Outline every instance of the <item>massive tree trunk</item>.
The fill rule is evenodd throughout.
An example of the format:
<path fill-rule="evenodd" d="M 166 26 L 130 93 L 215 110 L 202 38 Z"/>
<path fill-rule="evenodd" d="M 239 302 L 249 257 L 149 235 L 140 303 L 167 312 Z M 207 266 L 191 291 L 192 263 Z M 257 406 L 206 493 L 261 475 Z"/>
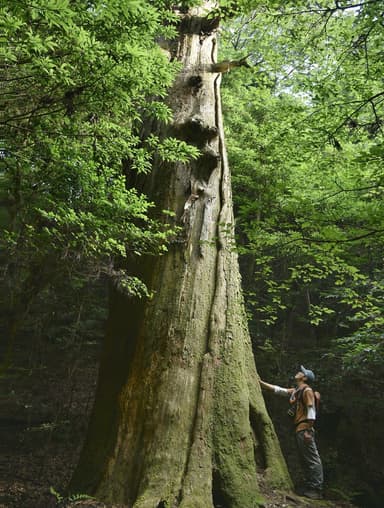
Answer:
<path fill-rule="evenodd" d="M 262 475 L 268 485 L 289 489 L 290 481 L 274 430 L 265 408 L 257 377 L 242 299 L 237 256 L 234 247 L 233 217 L 230 177 L 225 151 L 219 91 L 221 75 L 214 72 L 212 65 L 216 60 L 216 32 L 204 18 L 214 3 L 205 1 L 205 7 L 194 8 L 184 15 L 174 55 L 184 66 L 169 95 L 169 102 L 174 111 L 173 134 L 198 146 L 202 153 L 199 159 L 189 164 L 157 165 L 149 177 L 146 190 L 160 208 L 174 210 L 183 232 L 164 257 L 148 259 L 143 265 L 143 274 L 154 293 L 152 300 L 133 302 L 116 292 L 111 296 L 109 321 L 94 408 L 84 449 L 71 485 L 72 492 L 88 492 L 108 502 L 124 503 L 135 508 L 175 507 L 208 508 L 215 506 L 230 508 L 252 508 L 261 504 L 258 476 Z"/>

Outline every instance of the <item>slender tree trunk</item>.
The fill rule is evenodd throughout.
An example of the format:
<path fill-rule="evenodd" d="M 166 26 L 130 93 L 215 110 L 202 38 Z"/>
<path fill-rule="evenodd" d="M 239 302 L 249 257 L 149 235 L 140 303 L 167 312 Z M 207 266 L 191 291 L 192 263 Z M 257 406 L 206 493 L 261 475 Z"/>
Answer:
<path fill-rule="evenodd" d="M 184 233 L 164 256 L 146 261 L 142 271 L 155 295 L 150 301 L 133 302 L 115 292 L 111 297 L 109 322 L 94 409 L 85 446 L 71 485 L 71 492 L 89 492 L 108 502 L 120 502 L 136 508 L 176 507 L 189 508 L 251 508 L 262 504 L 256 473 L 262 473 L 267 484 L 289 489 L 290 481 L 274 430 L 265 408 L 257 377 L 242 299 L 237 256 L 234 247 L 233 218 L 230 176 L 225 152 L 219 91 L 221 75 L 209 71 L 216 60 L 216 35 L 204 18 L 214 4 L 206 1 L 204 7 L 194 8 L 183 18 L 175 56 L 184 66 L 171 91 L 169 101 L 174 111 L 173 133 L 199 147 L 203 155 L 192 164 L 160 165 L 154 167 L 146 190 L 160 208 L 174 210 Z"/>

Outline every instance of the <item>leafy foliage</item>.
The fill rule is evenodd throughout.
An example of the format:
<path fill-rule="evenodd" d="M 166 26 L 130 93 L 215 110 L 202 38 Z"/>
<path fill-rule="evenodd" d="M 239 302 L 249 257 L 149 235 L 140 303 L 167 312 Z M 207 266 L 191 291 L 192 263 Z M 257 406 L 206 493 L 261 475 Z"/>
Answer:
<path fill-rule="evenodd" d="M 1 119 L 0 221 L 3 232 L 1 239 L 3 272 L 6 291 L 3 298 L 4 314 L 10 316 L 9 327 L 21 320 L 39 293 L 50 299 L 54 290 L 74 291 L 101 276 L 107 277 L 128 295 L 147 295 L 145 285 L 123 267 L 125 260 L 146 254 L 161 255 L 173 233 L 166 215 L 154 219 L 153 204 L 128 184 L 134 174 L 150 172 L 153 156 L 165 160 L 187 160 L 198 155 L 194 148 L 171 138 L 161 139 L 153 137 L 143 143 L 139 136 L 144 122 L 155 121 L 165 124 L 171 119 L 171 111 L 163 102 L 178 67 L 169 61 L 156 42 L 158 38 L 174 36 L 176 16 L 165 2 L 147 2 L 139 0 L 101 1 L 38 0 L 31 3 L 24 0 L 14 0 L 1 8 L 2 32 L 7 43 L 1 46 Z"/>
<path fill-rule="evenodd" d="M 341 356 L 345 370 L 354 369 L 363 362 L 367 370 L 376 369 L 382 355 L 383 264 L 381 253 L 384 233 L 382 122 L 383 115 L 382 58 L 383 28 L 378 16 L 382 2 L 364 2 L 354 7 L 346 2 L 326 2 L 265 5 L 260 4 L 254 12 L 231 22 L 226 33 L 226 52 L 231 57 L 246 53 L 254 64 L 253 70 L 228 76 L 225 83 L 224 100 L 230 160 L 234 174 L 234 190 L 240 251 L 244 258 L 249 307 L 257 343 L 261 345 L 274 337 L 278 343 L 286 333 L 297 333 L 323 340 L 323 352 L 329 356 L 329 338 L 339 339 L 333 349 L 334 358 Z M 307 349 L 313 347 L 313 341 L 306 339 Z"/>

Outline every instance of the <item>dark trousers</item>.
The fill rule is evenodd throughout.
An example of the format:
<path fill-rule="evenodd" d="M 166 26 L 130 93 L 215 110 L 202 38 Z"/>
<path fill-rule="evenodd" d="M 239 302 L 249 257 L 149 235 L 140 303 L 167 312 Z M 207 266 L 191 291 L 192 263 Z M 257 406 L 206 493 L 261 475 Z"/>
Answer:
<path fill-rule="evenodd" d="M 307 442 L 304 439 L 304 430 L 296 432 L 296 440 L 300 459 L 303 470 L 305 483 L 306 487 L 312 489 L 321 490 L 323 485 L 323 469 L 321 459 L 318 452 L 315 440 L 315 433 L 314 429 L 306 431 L 312 434 L 312 439 Z"/>

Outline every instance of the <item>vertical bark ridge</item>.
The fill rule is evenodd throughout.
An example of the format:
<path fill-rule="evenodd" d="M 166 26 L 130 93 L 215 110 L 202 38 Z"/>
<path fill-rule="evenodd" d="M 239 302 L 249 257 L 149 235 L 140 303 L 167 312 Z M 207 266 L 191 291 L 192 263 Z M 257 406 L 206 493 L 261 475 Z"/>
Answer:
<path fill-rule="evenodd" d="M 212 490 L 212 465 L 211 422 L 213 395 L 213 362 L 211 341 L 212 337 L 212 312 L 215 302 L 218 280 L 215 275 L 211 296 L 205 342 L 204 353 L 201 363 L 199 386 L 199 395 L 197 400 L 194 425 L 192 430 L 190 451 L 187 458 L 184 477 L 180 493 L 180 508 L 205 508 L 213 505 Z M 219 248 L 218 241 L 218 221 L 216 218 L 216 231 L 214 241 L 215 249 L 210 238 L 210 254 L 213 258 L 213 271 L 217 275 L 219 258 L 218 253 Z M 199 241 L 202 237 L 205 219 L 209 220 L 210 214 L 206 213 L 211 202 L 207 202 L 204 207 L 200 228 Z M 221 163 L 212 173 L 215 180 L 219 182 L 217 186 L 219 190 L 221 186 L 222 170 Z M 211 63 L 215 62 L 216 52 L 216 40 L 213 36 L 206 42 L 211 44 Z M 220 194 L 216 207 L 218 216 L 221 214 L 222 202 Z M 217 129 L 217 116 L 215 110 L 214 125 Z M 212 86 L 215 88 L 216 78 Z"/>

